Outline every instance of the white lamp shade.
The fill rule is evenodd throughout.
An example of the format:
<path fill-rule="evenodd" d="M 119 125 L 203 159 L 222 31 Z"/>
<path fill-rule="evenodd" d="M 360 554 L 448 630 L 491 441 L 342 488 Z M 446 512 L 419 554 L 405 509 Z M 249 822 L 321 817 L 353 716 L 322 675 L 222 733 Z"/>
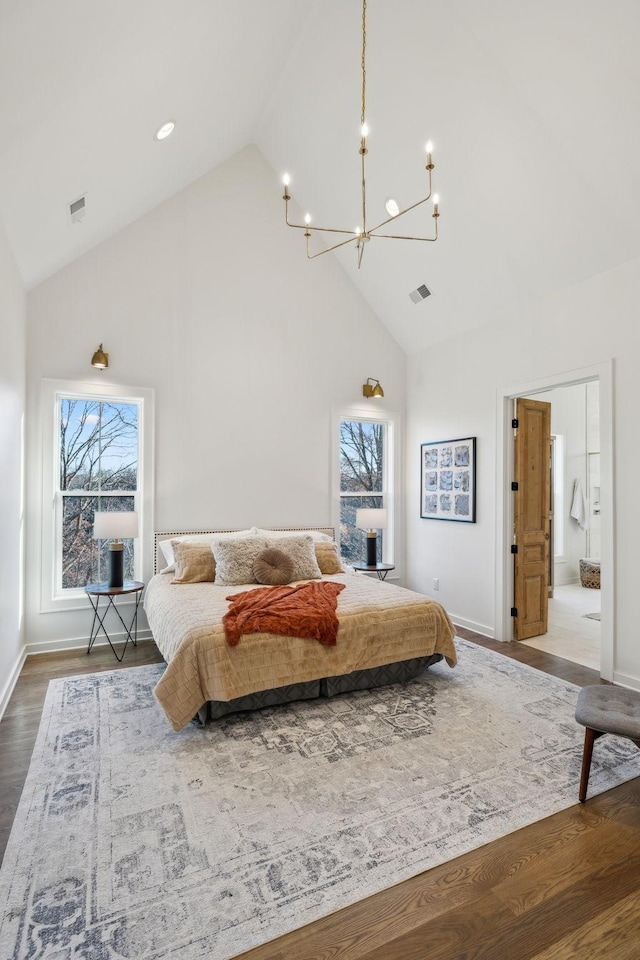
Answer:
<path fill-rule="evenodd" d="M 387 512 L 386 508 L 362 508 L 356 510 L 356 527 L 360 529 L 374 530 L 379 529 L 385 529 L 387 525 Z"/>
<path fill-rule="evenodd" d="M 138 534 L 138 512 L 112 511 L 114 512 L 96 512 L 94 517 L 93 538 L 98 539 L 119 539 L 136 538 Z"/>

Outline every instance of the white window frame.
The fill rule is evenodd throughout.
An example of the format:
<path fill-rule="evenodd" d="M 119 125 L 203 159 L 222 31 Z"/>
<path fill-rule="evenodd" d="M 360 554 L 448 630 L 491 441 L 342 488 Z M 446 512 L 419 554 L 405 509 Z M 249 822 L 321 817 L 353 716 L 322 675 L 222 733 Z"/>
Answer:
<path fill-rule="evenodd" d="M 381 496 L 387 511 L 387 527 L 384 532 L 382 562 L 396 564 L 396 577 L 398 568 L 397 558 L 399 554 L 397 531 L 400 527 L 401 520 L 397 515 L 398 504 L 396 503 L 395 490 L 400 488 L 399 453 L 397 439 L 400 435 L 399 417 L 395 414 L 379 409 L 373 410 L 358 408 L 341 409 L 334 411 L 332 432 L 333 496 L 332 521 L 336 534 L 338 545 L 340 545 L 340 498 L 345 495 L 340 488 L 340 424 L 344 421 L 359 421 L 373 423 L 382 423 L 385 427 L 384 443 L 383 484 L 382 493 L 358 493 L 348 494 L 356 497 L 369 496 Z"/>
<path fill-rule="evenodd" d="M 150 578 L 152 570 L 152 551 L 149 546 L 152 540 L 153 522 L 154 430 L 154 389 L 86 382 L 51 380 L 43 380 L 41 396 L 43 433 L 42 494 L 41 607 L 42 613 L 86 608 L 86 595 L 83 587 L 62 589 L 61 554 L 58 539 L 60 529 L 63 496 L 59 489 L 59 420 L 60 402 L 62 398 L 100 400 L 108 402 L 118 401 L 137 404 L 138 408 L 138 472 L 135 508 L 138 513 L 139 533 L 135 546 L 135 578 L 145 582 Z"/>

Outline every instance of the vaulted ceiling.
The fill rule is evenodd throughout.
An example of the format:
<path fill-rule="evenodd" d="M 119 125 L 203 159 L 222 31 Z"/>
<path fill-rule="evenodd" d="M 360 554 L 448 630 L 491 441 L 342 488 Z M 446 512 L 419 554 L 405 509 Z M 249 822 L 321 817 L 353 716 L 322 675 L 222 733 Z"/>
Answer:
<path fill-rule="evenodd" d="M 353 246 L 335 254 L 377 314 L 407 351 L 414 351 L 506 312 L 516 319 L 535 300 L 640 254 L 638 143 L 640 108 L 640 4 L 635 0 L 539 0 L 536 4 L 507 0 L 368 0 L 367 118 L 370 128 L 367 180 L 370 220 L 383 219 L 385 198 L 393 195 L 403 206 L 425 195 L 424 143 L 434 141 L 434 188 L 441 196 L 438 244 L 372 240 L 358 271 Z M 253 141 L 274 167 L 274 191 L 280 192 L 279 175 L 289 170 L 293 199 L 320 224 L 352 229 L 360 222 L 359 141 L 361 0 L 59 0 L 0 0 L 0 213 L 27 287 L 35 284 Z M 86 193 L 87 213 L 81 226 L 69 226 L 67 203 Z M 431 231 L 430 208 L 406 219 L 411 232 Z M 176 120 L 176 133 L 159 145 L 153 132 L 167 119 Z M 433 295 L 414 305 L 408 293 L 424 282 Z M 300 238 L 301 269 L 312 269 Z"/>

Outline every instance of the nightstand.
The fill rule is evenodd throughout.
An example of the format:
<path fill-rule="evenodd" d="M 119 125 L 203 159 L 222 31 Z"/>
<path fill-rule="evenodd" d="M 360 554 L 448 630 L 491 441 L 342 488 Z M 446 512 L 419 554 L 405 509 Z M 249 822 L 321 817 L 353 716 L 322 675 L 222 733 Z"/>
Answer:
<path fill-rule="evenodd" d="M 360 564 L 353 564 L 354 570 L 361 572 L 375 572 L 380 580 L 385 580 L 388 572 L 395 569 L 395 565 L 386 563 L 378 563 L 374 565 Z"/>
<path fill-rule="evenodd" d="M 90 600 L 94 613 L 87 654 L 90 652 L 101 629 L 118 661 L 122 661 L 129 641 L 137 647 L 137 624 L 138 610 L 144 587 L 144 583 L 137 581 L 125 580 L 122 587 L 112 587 L 106 582 L 87 584 L 84 589 Z M 119 656 L 107 632 L 104 621 L 110 609 L 114 610 L 124 629 L 125 635 L 125 643 Z M 132 617 L 128 627 L 115 602 L 116 597 L 135 594 L 135 605 Z M 100 610 L 100 598 L 105 598 L 107 604 Z"/>

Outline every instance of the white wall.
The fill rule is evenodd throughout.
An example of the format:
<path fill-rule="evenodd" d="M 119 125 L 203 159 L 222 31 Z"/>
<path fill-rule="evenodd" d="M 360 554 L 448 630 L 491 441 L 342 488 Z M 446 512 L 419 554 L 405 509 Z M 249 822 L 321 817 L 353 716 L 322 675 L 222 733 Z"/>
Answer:
<path fill-rule="evenodd" d="M 640 646 L 637 640 L 637 547 L 640 537 L 640 516 L 637 510 L 637 478 L 640 468 L 637 427 L 640 417 L 640 393 L 638 389 L 638 358 L 640 354 L 640 326 L 637 321 L 640 304 L 640 260 L 634 260 L 542 301 L 526 315 L 502 317 L 473 332 L 438 345 L 409 359 L 407 451 L 407 585 L 430 594 L 432 577 L 440 577 L 440 598 L 454 616 L 489 632 L 494 630 L 496 495 L 496 413 L 498 391 L 614 358 L 615 516 L 614 543 L 615 636 L 614 671 L 619 678 L 640 687 Z M 419 446 L 421 441 L 471 435 L 478 436 L 477 524 L 471 525 L 418 519 Z"/>
<path fill-rule="evenodd" d="M 2 482 L 0 486 L 0 527 L 2 531 L 2 548 L 0 552 L 0 717 L 3 712 L 23 660 L 24 650 L 21 611 L 22 589 L 22 441 L 24 409 L 26 298 L 15 262 L 2 226 L 0 226 L 0 319 L 2 335 L 2 347 L 0 351 L 0 462 L 2 466 Z"/>
<path fill-rule="evenodd" d="M 331 256 L 307 262 L 302 235 L 284 226 L 280 181 L 256 148 L 250 146 L 32 291 L 28 299 L 28 580 L 26 615 L 30 642 L 51 644 L 86 638 L 89 625 L 88 610 L 44 615 L 39 612 L 41 491 L 41 425 L 39 399 L 41 378 L 88 379 L 156 388 L 156 529 L 329 524 L 331 519 L 330 434 L 332 410 L 363 404 L 362 385 L 370 375 L 383 381 L 386 407 L 369 405 L 370 412 L 404 411 L 405 356 Z M 100 341 L 110 356 L 110 367 L 100 375 L 88 363 Z"/>

